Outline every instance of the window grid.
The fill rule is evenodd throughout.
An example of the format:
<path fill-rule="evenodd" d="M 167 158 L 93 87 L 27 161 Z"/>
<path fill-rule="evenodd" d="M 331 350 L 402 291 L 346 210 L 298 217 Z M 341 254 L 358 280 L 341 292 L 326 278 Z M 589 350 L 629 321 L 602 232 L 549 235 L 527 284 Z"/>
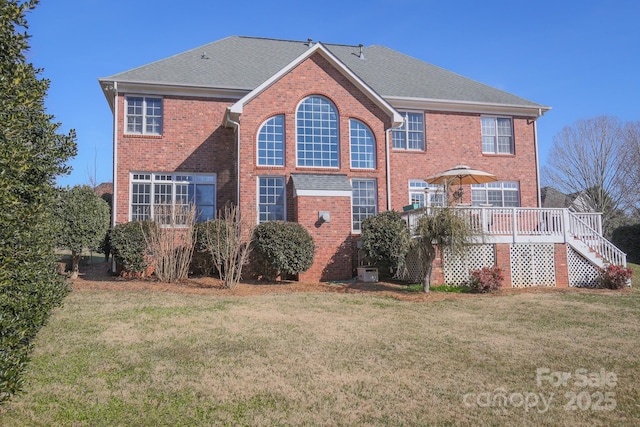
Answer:
<path fill-rule="evenodd" d="M 352 225 L 353 231 L 359 232 L 361 229 L 361 224 L 364 219 L 377 213 L 377 196 L 376 179 L 355 179 L 351 181 L 353 191 L 352 198 Z"/>
<path fill-rule="evenodd" d="M 258 165 L 263 166 L 284 166 L 284 115 L 278 115 L 267 120 L 260 129 L 258 136 Z"/>
<path fill-rule="evenodd" d="M 393 143 L 392 145 L 394 149 L 415 150 L 425 151 L 424 122 L 424 114 L 422 113 L 401 112 L 401 115 L 405 118 L 405 122 L 398 130 L 393 130 L 392 137 Z"/>
<path fill-rule="evenodd" d="M 177 225 L 186 224 L 186 211 L 193 202 L 197 210 L 196 215 L 196 221 L 200 222 L 215 219 L 215 175 L 191 175 L 155 173 L 157 174 L 133 173 L 131 185 L 131 220 L 135 221 L 155 219 L 161 224 L 166 225 L 171 223 L 172 215 L 178 215 L 174 218 Z M 203 193 L 207 197 L 202 197 Z"/>
<path fill-rule="evenodd" d="M 368 126 L 358 120 L 352 119 L 350 121 L 350 139 L 351 161 L 351 168 L 374 169 L 376 160 L 375 151 L 375 142 L 373 134 Z"/>
<path fill-rule="evenodd" d="M 472 205 L 477 206 L 484 204 L 490 204 L 495 207 L 520 207 L 519 187 L 519 183 L 514 181 L 500 181 L 484 184 L 472 184 Z"/>
<path fill-rule="evenodd" d="M 421 207 L 434 206 L 444 206 L 444 189 L 442 185 L 428 184 L 425 180 L 414 179 L 409 181 L 409 196 L 410 204 L 417 204 Z"/>
<path fill-rule="evenodd" d="M 338 116 L 335 108 L 331 102 L 321 96 L 309 96 L 299 106 L 297 112 L 297 166 L 304 167 L 328 167 L 337 168 L 339 155 L 338 138 Z"/>
<path fill-rule="evenodd" d="M 513 154 L 514 152 L 512 122 L 511 118 L 497 117 L 482 117 L 481 125 L 482 131 L 482 147 L 483 153 L 502 154 Z"/>
<path fill-rule="evenodd" d="M 126 132 L 130 134 L 139 134 L 160 135 L 162 132 L 162 99 L 158 98 L 138 97 L 126 97 Z"/>
<path fill-rule="evenodd" d="M 260 223 L 277 220 L 285 221 L 285 181 L 284 177 L 258 177 L 258 222 Z"/>

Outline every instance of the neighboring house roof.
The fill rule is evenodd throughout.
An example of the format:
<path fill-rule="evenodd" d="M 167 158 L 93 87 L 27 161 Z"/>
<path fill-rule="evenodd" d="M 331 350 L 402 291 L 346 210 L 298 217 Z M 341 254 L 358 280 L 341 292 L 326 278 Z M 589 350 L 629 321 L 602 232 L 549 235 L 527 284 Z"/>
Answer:
<path fill-rule="evenodd" d="M 542 206 L 544 208 L 568 208 L 573 209 L 579 212 L 593 212 L 595 210 L 589 196 L 586 192 L 577 192 L 569 194 L 565 194 L 552 187 L 544 187 L 540 190 Z"/>
<path fill-rule="evenodd" d="M 352 188 L 346 174 L 306 174 L 292 173 L 291 177 L 296 196 L 344 196 L 351 197 L 352 193 Z"/>
<path fill-rule="evenodd" d="M 248 92 L 257 88 L 305 52 L 310 47 L 307 42 L 236 36 L 232 36 L 137 68 L 100 79 L 101 83 L 114 82 L 196 87 L 244 91 Z M 378 94 L 382 97 L 408 101 L 419 100 L 459 103 L 521 107 L 542 113 L 550 108 L 533 102 L 403 54 L 387 47 L 375 45 L 363 48 L 361 58 L 359 46 L 323 44 L 324 47 Z"/>

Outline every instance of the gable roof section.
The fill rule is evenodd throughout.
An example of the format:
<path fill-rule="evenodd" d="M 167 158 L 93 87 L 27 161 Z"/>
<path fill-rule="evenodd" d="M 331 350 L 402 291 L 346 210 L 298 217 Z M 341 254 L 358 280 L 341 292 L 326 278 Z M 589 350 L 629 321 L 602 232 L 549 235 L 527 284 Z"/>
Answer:
<path fill-rule="evenodd" d="M 110 82 L 203 88 L 241 91 L 243 96 L 258 88 L 278 73 L 313 49 L 331 57 L 370 88 L 374 93 L 391 103 L 431 102 L 438 104 L 481 105 L 513 107 L 537 115 L 551 108 L 478 82 L 383 46 L 374 45 L 364 48 L 364 59 L 360 58 L 358 46 L 330 44 L 315 44 L 311 47 L 305 42 L 250 37 L 232 36 L 152 63 L 98 80 L 104 85 Z"/>
<path fill-rule="evenodd" d="M 302 62 L 316 53 L 320 54 L 325 58 L 376 104 L 392 118 L 392 127 L 400 126 L 403 122 L 403 118 L 385 99 L 381 97 L 347 67 L 319 42 L 308 49 L 272 76 L 233 105 L 227 109 L 234 118 L 242 113 L 244 105 L 257 96 Z"/>

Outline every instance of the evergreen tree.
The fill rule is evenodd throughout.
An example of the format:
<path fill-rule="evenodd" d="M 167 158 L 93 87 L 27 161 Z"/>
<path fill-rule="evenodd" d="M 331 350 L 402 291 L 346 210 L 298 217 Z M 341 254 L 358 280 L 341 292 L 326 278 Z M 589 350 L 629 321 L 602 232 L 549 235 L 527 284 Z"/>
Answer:
<path fill-rule="evenodd" d="M 29 47 L 25 13 L 37 6 L 38 1 L 0 0 L 0 310 L 0 403 L 4 402 L 21 389 L 22 378 L 32 341 L 40 327 L 45 323 L 52 308 L 60 304 L 66 292 L 66 287 L 54 268 L 54 235 L 52 215 L 56 191 L 54 187 L 56 176 L 69 172 L 66 161 L 76 154 L 75 135 L 73 131 L 66 135 L 59 133 L 60 124 L 52 122 L 53 117 L 46 113 L 44 104 L 49 82 L 39 77 L 41 71 L 26 61 L 25 54 Z"/>

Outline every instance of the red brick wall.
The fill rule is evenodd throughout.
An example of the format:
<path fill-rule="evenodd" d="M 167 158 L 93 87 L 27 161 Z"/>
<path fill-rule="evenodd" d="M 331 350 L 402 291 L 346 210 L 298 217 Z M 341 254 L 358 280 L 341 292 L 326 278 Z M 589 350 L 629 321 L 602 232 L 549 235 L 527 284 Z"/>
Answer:
<path fill-rule="evenodd" d="M 296 207 L 296 220 L 308 230 L 313 238 L 316 248 L 313 266 L 306 272 L 299 275 L 299 280 L 303 281 L 334 280 L 347 279 L 353 277 L 354 238 L 344 231 L 351 229 L 351 202 L 350 197 L 326 197 L 300 196 L 294 199 Z M 318 221 L 319 211 L 330 211 L 330 219 L 328 223 Z"/>
<path fill-rule="evenodd" d="M 567 248 L 567 244 L 561 243 L 555 243 L 554 246 L 554 258 L 556 281 L 556 288 L 569 288 L 569 277 Z"/>
<path fill-rule="evenodd" d="M 535 159 L 534 132 L 534 124 L 528 124 L 526 118 L 513 117 L 515 155 L 482 154 L 481 115 L 427 111 L 425 114 L 426 152 L 391 149 L 390 168 L 392 172 L 392 209 L 399 210 L 409 203 L 408 186 L 409 179 L 423 179 L 428 176 L 444 171 L 458 164 L 465 164 L 475 169 L 479 169 L 495 174 L 499 181 L 518 181 L 520 185 L 521 207 L 537 207 L 537 175 Z M 471 203 L 471 189 L 465 185 L 463 203 Z"/>
<path fill-rule="evenodd" d="M 125 111 L 124 94 L 120 94 L 117 98 L 119 115 L 118 120 L 118 131 L 117 174 L 114 178 L 117 182 L 117 223 L 128 221 L 129 215 L 130 172 L 182 172 L 215 173 L 217 177 L 217 204 L 220 208 L 228 201 L 236 201 L 236 171 L 235 167 L 236 149 L 235 136 L 233 130 L 222 127 L 226 107 L 232 103 L 230 100 L 167 96 L 163 96 L 163 131 L 161 136 L 133 135 L 125 134 Z"/>

